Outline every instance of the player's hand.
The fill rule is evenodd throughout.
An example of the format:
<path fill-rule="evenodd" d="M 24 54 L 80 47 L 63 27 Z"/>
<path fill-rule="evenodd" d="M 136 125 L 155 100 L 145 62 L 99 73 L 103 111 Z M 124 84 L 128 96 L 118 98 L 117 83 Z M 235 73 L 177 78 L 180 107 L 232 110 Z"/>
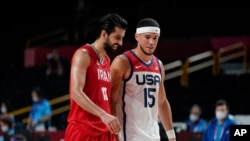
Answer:
<path fill-rule="evenodd" d="M 170 139 L 167 140 L 169 141 L 176 141 L 176 139 L 174 138 Z"/>
<path fill-rule="evenodd" d="M 117 119 L 118 118 L 109 114 L 103 114 L 101 117 L 101 119 L 104 123 L 109 129 L 109 130 L 112 134 L 116 134 L 116 135 L 120 132 L 121 128 L 121 126 L 119 120 Z"/>

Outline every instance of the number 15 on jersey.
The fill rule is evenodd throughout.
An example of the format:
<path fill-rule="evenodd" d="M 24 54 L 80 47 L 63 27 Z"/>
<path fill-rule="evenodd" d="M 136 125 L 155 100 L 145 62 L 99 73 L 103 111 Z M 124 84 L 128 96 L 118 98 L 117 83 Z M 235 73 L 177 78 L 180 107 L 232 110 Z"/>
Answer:
<path fill-rule="evenodd" d="M 146 108 L 150 107 L 148 108 L 152 108 L 155 104 L 155 98 L 154 93 L 156 92 L 156 88 L 146 88 L 142 89 L 144 90 L 144 107 Z"/>

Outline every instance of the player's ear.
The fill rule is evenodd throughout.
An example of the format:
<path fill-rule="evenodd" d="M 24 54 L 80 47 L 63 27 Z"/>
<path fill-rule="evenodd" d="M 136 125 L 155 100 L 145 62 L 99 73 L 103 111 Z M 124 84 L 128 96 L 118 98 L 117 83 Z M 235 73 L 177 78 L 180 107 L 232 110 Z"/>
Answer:
<path fill-rule="evenodd" d="M 104 30 L 102 30 L 101 33 L 101 37 L 104 39 L 106 39 L 108 35 L 106 31 Z"/>
<path fill-rule="evenodd" d="M 139 38 L 139 34 L 135 33 L 135 35 L 134 35 L 136 40 L 137 42 Z"/>

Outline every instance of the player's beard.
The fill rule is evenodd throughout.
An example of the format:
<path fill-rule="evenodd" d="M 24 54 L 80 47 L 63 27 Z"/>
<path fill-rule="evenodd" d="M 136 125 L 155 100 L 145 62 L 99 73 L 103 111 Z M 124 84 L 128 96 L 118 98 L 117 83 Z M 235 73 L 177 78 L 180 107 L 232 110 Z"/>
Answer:
<path fill-rule="evenodd" d="M 144 49 L 140 44 L 140 48 L 142 52 L 146 55 L 149 55 L 147 56 L 153 55 L 154 52 L 150 53 L 145 50 Z"/>
<path fill-rule="evenodd" d="M 104 43 L 104 49 L 108 54 L 112 53 L 110 54 L 114 54 L 116 50 L 112 48 L 112 43 L 111 45 L 110 41 L 108 37 Z"/>

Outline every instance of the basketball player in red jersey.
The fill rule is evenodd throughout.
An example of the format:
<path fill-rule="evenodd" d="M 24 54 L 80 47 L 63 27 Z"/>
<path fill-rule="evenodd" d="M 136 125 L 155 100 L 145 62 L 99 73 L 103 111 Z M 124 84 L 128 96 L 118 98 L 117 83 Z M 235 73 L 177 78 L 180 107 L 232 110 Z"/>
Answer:
<path fill-rule="evenodd" d="M 171 108 L 166 96 L 164 85 L 165 70 L 161 61 L 155 56 L 153 54 L 157 46 L 160 35 L 160 27 L 157 21 L 151 18 L 145 18 L 138 22 L 136 30 L 135 37 L 137 44 L 136 48 L 127 51 L 122 54 L 115 57 L 111 65 L 112 89 L 111 97 L 112 105 L 112 113 L 117 116 L 122 126 L 122 130 L 118 135 L 120 141 L 160 141 L 161 139 L 159 132 L 158 116 L 163 125 L 169 141 L 176 141 L 175 132 L 172 123 L 172 115 Z"/>
<path fill-rule="evenodd" d="M 91 44 L 86 44 L 76 50 L 72 58 L 71 70 L 70 77 L 70 110 L 67 118 L 68 124 L 65 135 L 64 140 L 67 141 L 115 141 L 116 139 L 115 135 L 119 132 L 121 127 L 118 119 L 111 114 L 110 96 L 111 90 L 110 60 L 106 53 L 110 52 L 114 52 L 117 48 L 123 44 L 123 40 L 128 25 L 127 21 L 117 14 L 116 13 L 112 13 L 106 15 L 100 20 L 96 29 L 97 31 L 96 40 Z"/>

